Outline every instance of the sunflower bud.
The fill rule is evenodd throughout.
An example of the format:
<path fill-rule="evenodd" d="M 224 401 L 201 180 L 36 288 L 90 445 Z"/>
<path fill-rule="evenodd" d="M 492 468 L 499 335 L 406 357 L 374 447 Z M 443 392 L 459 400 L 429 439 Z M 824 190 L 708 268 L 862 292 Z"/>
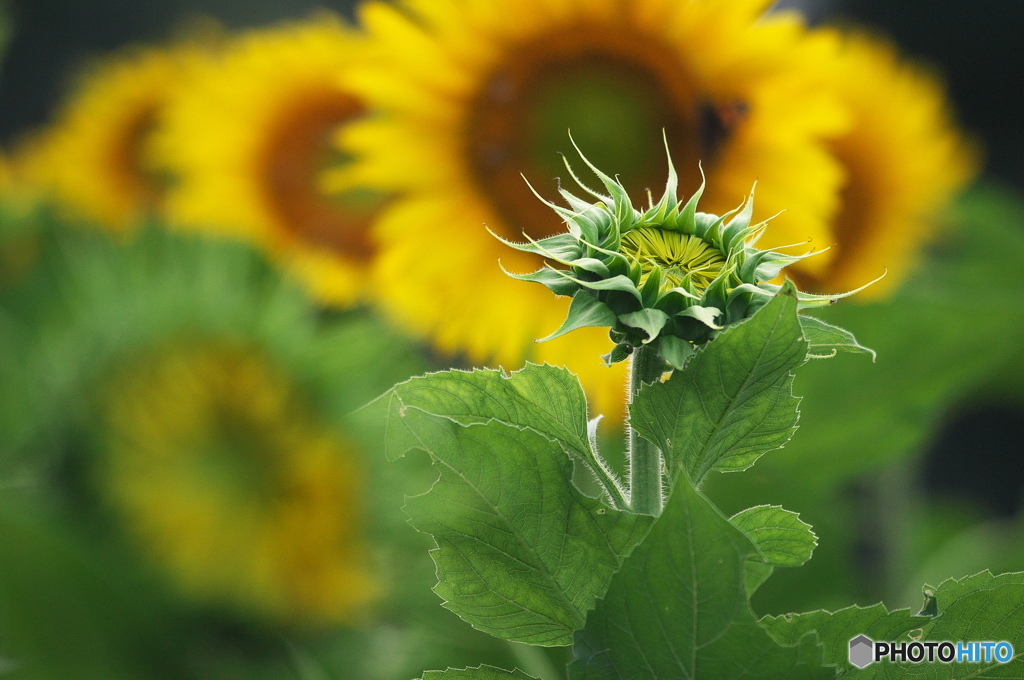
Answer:
<path fill-rule="evenodd" d="M 666 192 L 657 204 L 651 196 L 647 211 L 635 210 L 623 185 L 599 170 L 580 153 L 582 159 L 602 183 L 609 195 L 593 191 L 581 182 L 566 161 L 570 175 L 596 202 L 586 201 L 560 188 L 568 208 L 544 201 L 564 219 L 569 232 L 526 243 L 504 242 L 519 250 L 545 258 L 544 268 L 530 274 L 509 274 L 517 279 L 542 283 L 558 295 L 573 298 L 563 325 L 540 343 L 585 326 L 608 326 L 615 348 L 605 358 L 609 364 L 626 359 L 636 348 L 650 344 L 669 365 L 680 369 L 696 347 L 710 341 L 724 328 L 748 318 L 780 291 L 781 286 L 774 283 L 784 268 L 814 254 L 788 255 L 776 249 L 760 250 L 754 246 L 768 223 L 752 224 L 753 194 L 741 207 L 720 217 L 696 211 L 704 185 L 685 203 L 677 198 L 678 178 L 670 158 Z M 800 309 L 823 306 L 857 291 L 829 297 L 798 292 Z"/>

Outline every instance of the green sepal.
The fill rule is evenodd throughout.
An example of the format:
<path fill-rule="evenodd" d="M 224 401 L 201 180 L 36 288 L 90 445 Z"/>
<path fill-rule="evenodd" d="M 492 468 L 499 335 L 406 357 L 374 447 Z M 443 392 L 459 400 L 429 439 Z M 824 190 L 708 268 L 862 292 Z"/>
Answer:
<path fill-rule="evenodd" d="M 874 362 L 876 358 L 876 352 L 859 344 L 854 335 L 848 331 L 815 318 L 801 315 L 800 320 L 804 335 L 808 343 L 808 358 L 832 358 L 839 352 L 858 353 L 869 354 Z"/>
<path fill-rule="evenodd" d="M 596 291 L 615 291 L 627 293 L 635 297 L 637 301 L 642 303 L 640 292 L 632 280 L 625 276 L 615 276 L 610 278 L 592 282 L 586 281 L 572 277 L 567 274 L 562 274 L 569 280 L 585 288 Z"/>
<path fill-rule="evenodd" d="M 705 307 L 693 305 L 676 314 L 676 316 L 694 318 L 714 330 L 719 330 L 723 327 L 716 323 L 716 319 L 721 315 L 721 310 L 713 307 Z"/>
<path fill-rule="evenodd" d="M 574 269 L 578 269 L 603 278 L 607 278 L 611 276 L 609 268 L 604 262 L 595 258 L 587 257 L 581 257 L 566 264 Z"/>
<path fill-rule="evenodd" d="M 663 335 L 658 338 L 657 353 L 675 369 L 683 369 L 687 361 L 692 357 L 696 350 L 690 342 L 676 336 Z"/>
<path fill-rule="evenodd" d="M 572 299 L 566 318 L 561 326 L 553 333 L 536 341 L 541 342 L 550 341 L 576 329 L 595 326 L 599 327 L 613 325 L 616 321 L 616 315 L 608 306 L 586 291 L 578 291 Z"/>
<path fill-rule="evenodd" d="M 546 267 L 535 272 L 527 274 L 517 274 L 505 271 L 507 275 L 518 280 L 530 282 L 540 283 L 559 296 L 571 296 L 577 293 L 581 287 L 578 284 L 567 278 L 560 272 L 549 267 Z"/>
<path fill-rule="evenodd" d="M 650 273 L 640 289 L 642 305 L 647 308 L 654 308 L 657 304 L 659 300 L 662 281 L 662 272 L 660 267 L 655 267 Z"/>
<path fill-rule="evenodd" d="M 630 327 L 639 329 L 646 333 L 647 337 L 644 344 L 654 341 L 659 335 L 661 331 L 669 320 L 668 315 L 661 311 L 656 309 L 645 308 L 639 311 L 620 315 L 618 318 L 620 322 Z"/>
<path fill-rule="evenodd" d="M 634 348 L 630 345 L 625 343 L 617 343 L 610 353 L 602 356 L 603 361 L 606 365 L 610 365 L 626 360 L 632 353 Z"/>
<path fill-rule="evenodd" d="M 722 239 L 726 248 L 726 252 L 732 252 L 737 246 L 741 244 L 748 234 L 753 213 L 755 189 L 752 189 L 750 195 L 739 212 L 725 225 L 722 235 Z"/>

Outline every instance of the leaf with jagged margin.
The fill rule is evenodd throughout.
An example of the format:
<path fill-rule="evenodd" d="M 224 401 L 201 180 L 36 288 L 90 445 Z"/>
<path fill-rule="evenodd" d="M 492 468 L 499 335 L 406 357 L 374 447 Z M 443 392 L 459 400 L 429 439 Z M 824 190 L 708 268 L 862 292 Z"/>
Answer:
<path fill-rule="evenodd" d="M 419 445 L 401 417 L 406 408 L 415 408 L 466 425 L 496 420 L 512 426 L 529 428 L 557 442 L 569 453 L 586 463 L 605 487 L 615 491 L 617 479 L 596 457 L 588 439 L 586 397 L 577 378 L 564 368 L 527 364 L 525 368 L 506 376 L 500 370 L 480 369 L 469 372 L 456 370 L 440 372 L 414 378 L 398 385 L 363 409 L 363 417 L 374 419 L 384 428 L 385 453 L 393 461 Z"/>
<path fill-rule="evenodd" d="M 830 358 L 841 352 L 870 354 L 873 360 L 877 359 L 875 351 L 859 344 L 855 336 L 849 331 L 816 318 L 802 315 L 799 317 L 805 338 L 808 342 L 808 358 Z"/>
<path fill-rule="evenodd" d="M 683 478 L 676 488 L 666 510 L 642 545 L 626 560 L 603 599 L 589 617 L 586 628 L 576 634 L 575 660 L 570 666 L 570 680 L 728 680 L 832 678 L 834 669 L 821 669 L 816 645 L 811 635 L 795 646 L 780 645 L 760 627 L 750 608 L 744 582 L 744 563 L 757 554 L 755 546 Z"/>
<path fill-rule="evenodd" d="M 584 626 L 586 615 L 605 590 L 627 554 L 643 539 L 653 518 L 615 511 L 581 494 L 572 484 L 572 463 L 559 444 L 530 429 L 521 429 L 496 421 L 467 426 L 408 407 L 401 417 L 420 448 L 430 453 L 440 477 L 427 493 L 407 499 L 406 510 L 414 527 L 431 535 L 439 546 L 431 552 L 437 568 L 437 594 L 445 600 L 445 606 L 478 629 L 496 637 L 544 646 L 571 645 L 573 632 Z"/>
<path fill-rule="evenodd" d="M 762 625 L 780 642 L 790 642 L 815 630 L 824 648 L 825 661 L 837 665 L 840 675 L 868 679 L 958 680 L 967 678 L 1019 680 L 1024 674 L 1024 572 L 995 576 L 987 571 L 960 580 L 949 579 L 938 588 L 925 587 L 925 607 L 933 616 L 912 616 L 908 609 L 888 613 L 882 604 L 864 609 L 853 607 L 832 613 L 822 611 L 761 619 Z M 1008 641 L 1014 646 L 1015 658 L 1009 663 L 970 663 L 874 664 L 860 671 L 848 663 L 848 642 L 861 633 L 876 641 Z"/>
<path fill-rule="evenodd" d="M 449 669 L 445 671 L 430 671 L 425 673 L 420 680 L 538 680 L 518 670 L 508 671 L 489 666 L 483 665 L 475 668 L 457 669 Z"/>
<path fill-rule="evenodd" d="M 763 561 L 773 566 L 784 567 L 797 567 L 803 565 L 810 559 L 817 544 L 817 538 L 810 525 L 800 520 L 799 514 L 784 509 L 780 506 L 762 505 L 747 509 L 733 516 L 730 521 L 752 541 Z"/>
<path fill-rule="evenodd" d="M 949 578 L 936 589 L 925 587 L 926 598 L 933 598 L 938 614 L 929 625 L 924 626 L 920 639 L 935 641 L 1007 641 L 1013 645 L 1015 656 L 1009 663 L 922 664 L 901 677 L 929 680 L 975 678 L 1017 680 L 1024 677 L 1024 571 L 996 576 L 986 571 L 958 580 Z M 874 677 L 887 677 L 881 673 L 876 673 Z"/>
<path fill-rule="evenodd" d="M 748 537 L 758 549 L 758 554 L 747 561 L 745 566 L 747 590 L 750 596 L 773 574 L 775 567 L 794 567 L 803 565 L 810 559 L 817 544 L 817 537 L 810 526 L 799 519 L 799 515 L 778 506 L 763 505 L 747 509 L 733 516 L 730 521 Z"/>
<path fill-rule="evenodd" d="M 734 471 L 746 469 L 766 452 L 784 446 L 792 437 L 799 415 L 799 401 L 792 393 L 792 370 L 804 362 L 808 350 L 797 316 L 795 289 L 788 283 L 783 291 L 751 318 L 728 329 L 694 356 L 685 370 L 676 370 L 669 380 L 643 386 L 630 408 L 632 426 L 645 438 L 659 446 L 664 454 L 671 483 L 683 469 L 697 486 L 711 470 Z"/>
<path fill-rule="evenodd" d="M 853 606 L 834 612 L 822 610 L 806 613 L 763 617 L 760 622 L 767 632 L 781 644 L 794 644 L 813 632 L 823 647 L 823 662 L 837 667 L 838 678 L 851 672 L 855 672 L 858 679 L 863 674 L 848 662 L 849 641 L 861 634 L 878 641 L 910 641 L 906 634 L 931 622 L 931 618 L 913 615 L 907 608 L 889 612 L 883 604 L 877 604 L 870 607 Z"/>

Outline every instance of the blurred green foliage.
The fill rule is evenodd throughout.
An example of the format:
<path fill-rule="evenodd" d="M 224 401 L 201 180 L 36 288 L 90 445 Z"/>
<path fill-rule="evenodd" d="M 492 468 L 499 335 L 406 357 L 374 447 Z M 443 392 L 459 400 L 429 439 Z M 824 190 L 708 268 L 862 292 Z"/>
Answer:
<path fill-rule="evenodd" d="M 945 218 L 946 228 L 921 260 L 916 275 L 888 301 L 866 304 L 848 301 L 822 315 L 826 320 L 852 330 L 863 344 L 877 351 L 876 364 L 863 356 L 842 356 L 801 368 L 793 392 L 802 398 L 800 428 L 786 448 L 759 462 L 749 474 L 718 477 L 710 484 L 709 493 L 729 512 L 756 502 L 780 504 L 799 511 L 821 537 L 814 559 L 805 567 L 776 576 L 758 594 L 754 604 L 772 613 L 849 604 L 850 599 L 871 605 L 886 594 L 900 598 L 898 604 L 918 603 L 920 582 L 911 565 L 921 563 L 956 531 L 966 529 L 981 513 L 958 508 L 946 512 L 924 503 L 918 472 L 923 454 L 949 411 L 993 393 L 1002 399 L 1023 393 L 1024 284 L 1019 263 L 1024 260 L 1024 201 L 1009 190 L 982 184 L 964 196 Z M 1018 570 L 1024 563 L 1016 541 L 1002 541 L 992 564 Z M 956 567 L 928 572 L 931 582 L 978 571 L 981 560 L 966 559 Z"/>

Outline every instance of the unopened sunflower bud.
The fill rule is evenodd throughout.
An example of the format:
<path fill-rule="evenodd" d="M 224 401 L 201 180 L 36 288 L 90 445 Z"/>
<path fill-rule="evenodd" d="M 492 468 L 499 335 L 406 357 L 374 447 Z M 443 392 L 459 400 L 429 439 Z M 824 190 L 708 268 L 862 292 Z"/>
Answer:
<path fill-rule="evenodd" d="M 782 289 L 775 281 L 784 268 L 814 254 L 790 255 L 775 249 L 759 250 L 755 246 L 767 223 L 752 224 L 753 194 L 741 207 L 721 217 L 696 211 L 704 185 L 685 203 L 677 199 L 678 179 L 670 158 L 667 187 L 662 199 L 643 212 L 634 208 L 624 187 L 579 155 L 603 184 L 609 195 L 588 189 L 565 163 L 577 185 L 597 200 L 592 203 L 560 189 L 569 209 L 544 201 L 564 219 L 568 232 L 526 243 L 504 242 L 512 247 L 547 259 L 544 268 L 530 274 L 509 274 L 518 279 L 542 283 L 558 295 L 572 297 L 568 315 L 561 327 L 541 342 L 587 326 L 608 326 L 615 347 L 605 360 L 612 363 L 624 360 L 638 347 L 651 344 L 669 365 L 680 368 L 695 349 L 731 325 L 749 317 Z M 830 296 L 798 293 L 800 309 L 823 306 L 857 291 Z"/>

